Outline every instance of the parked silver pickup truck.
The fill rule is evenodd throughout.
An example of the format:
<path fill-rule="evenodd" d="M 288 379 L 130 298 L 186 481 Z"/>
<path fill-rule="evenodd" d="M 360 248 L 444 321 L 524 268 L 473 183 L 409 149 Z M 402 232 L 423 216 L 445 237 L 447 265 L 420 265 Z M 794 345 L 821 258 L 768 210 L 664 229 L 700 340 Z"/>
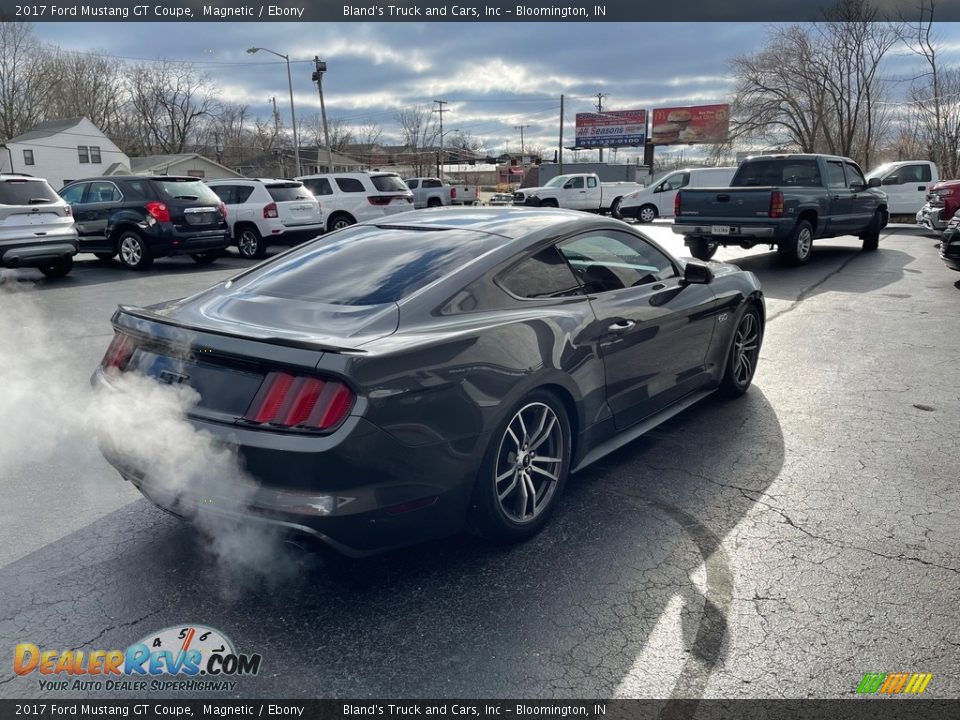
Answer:
<path fill-rule="evenodd" d="M 406 178 L 404 181 L 414 195 L 414 207 L 418 209 L 432 207 L 451 206 L 454 202 L 456 192 L 453 187 L 442 182 L 439 178 L 431 177 Z"/>

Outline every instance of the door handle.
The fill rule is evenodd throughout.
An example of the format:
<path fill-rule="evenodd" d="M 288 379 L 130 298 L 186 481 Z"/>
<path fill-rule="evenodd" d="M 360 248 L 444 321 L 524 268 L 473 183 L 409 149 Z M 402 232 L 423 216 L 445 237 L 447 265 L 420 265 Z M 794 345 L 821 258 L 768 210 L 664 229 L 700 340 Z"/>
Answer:
<path fill-rule="evenodd" d="M 831 198 L 834 200 L 838 200 L 840 199 L 840 195 L 835 195 Z"/>
<path fill-rule="evenodd" d="M 918 191 L 924 191 L 926 190 L 926 186 L 919 186 L 918 189 Z"/>
<path fill-rule="evenodd" d="M 636 325 L 635 321 L 629 320 L 619 321 L 608 326 L 608 331 L 614 333 L 620 333 L 628 331 Z"/>

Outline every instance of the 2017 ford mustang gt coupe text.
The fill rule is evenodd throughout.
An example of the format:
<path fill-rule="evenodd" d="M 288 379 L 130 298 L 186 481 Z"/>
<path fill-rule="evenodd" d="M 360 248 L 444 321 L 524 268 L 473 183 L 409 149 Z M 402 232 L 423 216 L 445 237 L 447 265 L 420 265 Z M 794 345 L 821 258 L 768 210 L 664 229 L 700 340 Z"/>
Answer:
<path fill-rule="evenodd" d="M 524 539 L 542 528 L 561 496 L 567 477 L 715 391 L 732 397 L 746 392 L 755 372 L 764 330 L 764 302 L 757 277 L 732 265 L 676 259 L 635 229 L 617 220 L 555 209 L 467 208 L 412 212 L 351 226 L 290 250 L 194 296 L 141 309 L 121 306 L 112 318 L 116 335 L 92 381 L 101 391 L 122 393 L 118 379 L 130 372 L 193 387 L 201 399 L 189 412 L 190 423 L 236 449 L 256 488 L 240 515 L 314 536 L 346 554 L 360 555 L 473 527 L 492 539 Z M 208 488 L 170 493 L 118 448 L 104 449 L 109 460 L 153 502 L 184 517 L 194 515 L 200 503 L 217 513 Z"/>

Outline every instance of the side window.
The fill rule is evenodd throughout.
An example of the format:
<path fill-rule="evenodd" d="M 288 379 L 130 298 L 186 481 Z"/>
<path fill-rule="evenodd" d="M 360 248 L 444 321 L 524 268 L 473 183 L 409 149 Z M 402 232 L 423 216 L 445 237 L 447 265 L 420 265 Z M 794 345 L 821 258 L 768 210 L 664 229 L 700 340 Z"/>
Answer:
<path fill-rule="evenodd" d="M 858 167 L 850 163 L 844 163 L 848 179 L 849 186 L 859 185 L 865 187 L 867 184 L 865 179 Z"/>
<path fill-rule="evenodd" d="M 236 187 L 234 186 L 220 185 L 222 186 L 212 186 L 211 189 L 224 203 L 228 205 L 235 204 L 236 192 Z"/>
<path fill-rule="evenodd" d="M 247 201 L 254 191 L 254 187 L 248 186 L 236 186 L 233 188 L 234 192 L 234 202 L 237 204 L 241 204 L 247 202 Z"/>
<path fill-rule="evenodd" d="M 900 183 L 909 183 L 930 182 L 932 178 L 931 171 L 929 165 L 911 165 L 901 168 L 897 173 Z"/>
<path fill-rule="evenodd" d="M 150 188 L 146 181 L 138 180 L 132 180 L 123 182 L 124 192 L 128 197 L 132 197 L 142 199 L 152 198 L 155 194 Z"/>
<path fill-rule="evenodd" d="M 327 195 L 332 195 L 333 193 L 332 187 L 328 179 L 324 178 L 315 178 L 313 179 L 308 179 L 303 181 L 304 185 L 316 196 Z"/>
<path fill-rule="evenodd" d="M 442 187 L 442 183 L 438 180 L 430 179 L 425 179 L 423 182 L 423 188 L 437 188 Z"/>
<path fill-rule="evenodd" d="M 24 165 L 34 165 L 34 155 L 32 149 L 24 149 L 23 151 Z"/>
<path fill-rule="evenodd" d="M 362 183 L 359 179 L 353 178 L 345 178 L 341 177 L 336 179 L 336 183 L 341 191 L 347 193 L 361 193 L 365 191 Z"/>
<path fill-rule="evenodd" d="M 104 182 L 100 181 L 90 183 L 86 201 L 89 203 L 101 203 L 118 201 L 122 199 L 122 195 L 112 182 Z"/>
<path fill-rule="evenodd" d="M 560 245 L 560 250 L 569 263 L 587 292 L 603 292 L 638 286 L 672 277 L 677 273 L 673 264 L 665 254 L 641 237 L 627 233 L 615 231 L 600 231 L 579 236 Z"/>
<path fill-rule="evenodd" d="M 80 183 L 64 188 L 61 192 L 61 197 L 70 205 L 82 203 L 84 192 L 87 186 L 86 184 Z"/>
<path fill-rule="evenodd" d="M 846 182 L 842 163 L 833 161 L 827 161 L 828 187 L 835 188 L 846 188 Z"/>
<path fill-rule="evenodd" d="M 411 189 L 416 189 L 419 185 L 419 180 L 413 179 L 406 181 L 407 186 Z"/>
<path fill-rule="evenodd" d="M 597 187 L 597 179 L 593 177 L 588 177 L 587 180 L 587 187 L 589 188 L 593 188 Z"/>
<path fill-rule="evenodd" d="M 576 278 L 556 247 L 551 246 L 512 267 L 498 278 L 498 282 L 515 296 L 525 298 L 546 298 L 582 295 L 582 289 Z"/>
<path fill-rule="evenodd" d="M 572 178 L 564 185 L 564 188 L 577 189 L 582 189 L 584 186 L 584 178 L 581 176 Z"/>
<path fill-rule="evenodd" d="M 89 150 L 88 146 L 78 146 L 78 158 L 80 164 L 89 164 L 90 160 L 89 155 Z"/>
<path fill-rule="evenodd" d="M 90 146 L 89 150 L 90 156 L 90 160 L 92 164 L 101 164 L 101 151 L 99 146 Z"/>

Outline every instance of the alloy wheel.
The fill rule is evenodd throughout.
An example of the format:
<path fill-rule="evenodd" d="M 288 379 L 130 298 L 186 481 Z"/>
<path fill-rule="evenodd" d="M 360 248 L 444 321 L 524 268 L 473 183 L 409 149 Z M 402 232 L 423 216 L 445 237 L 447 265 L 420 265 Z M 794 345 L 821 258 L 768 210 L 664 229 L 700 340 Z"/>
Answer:
<path fill-rule="evenodd" d="M 654 209 L 650 206 L 646 206 L 640 210 L 639 215 L 639 220 L 644 223 L 648 223 L 652 222 L 656 217 L 656 213 Z"/>
<path fill-rule="evenodd" d="M 135 236 L 129 235 L 125 235 L 121 241 L 120 246 L 120 255 L 125 265 L 134 266 L 141 262 L 143 250 L 139 241 Z"/>
<path fill-rule="evenodd" d="M 738 385 L 743 386 L 750 382 L 756 368 L 760 345 L 760 336 L 758 320 L 753 312 L 746 312 L 743 317 L 737 329 L 734 340 L 734 378 Z"/>
<path fill-rule="evenodd" d="M 238 248 L 242 256 L 246 258 L 254 258 L 257 252 L 259 243 L 259 239 L 255 233 L 248 229 L 246 229 L 241 232 L 238 242 Z"/>
<path fill-rule="evenodd" d="M 506 517 L 518 524 L 530 523 L 542 514 L 549 506 L 556 492 L 564 460 L 564 442 L 562 426 L 554 410 L 543 402 L 533 402 L 522 407 L 509 422 L 501 440 L 495 468 L 495 491 L 500 508 Z"/>
<path fill-rule="evenodd" d="M 812 233 L 808 227 L 802 227 L 797 235 L 796 246 L 796 255 L 798 260 L 805 260 L 810 253 L 812 248 Z"/>

